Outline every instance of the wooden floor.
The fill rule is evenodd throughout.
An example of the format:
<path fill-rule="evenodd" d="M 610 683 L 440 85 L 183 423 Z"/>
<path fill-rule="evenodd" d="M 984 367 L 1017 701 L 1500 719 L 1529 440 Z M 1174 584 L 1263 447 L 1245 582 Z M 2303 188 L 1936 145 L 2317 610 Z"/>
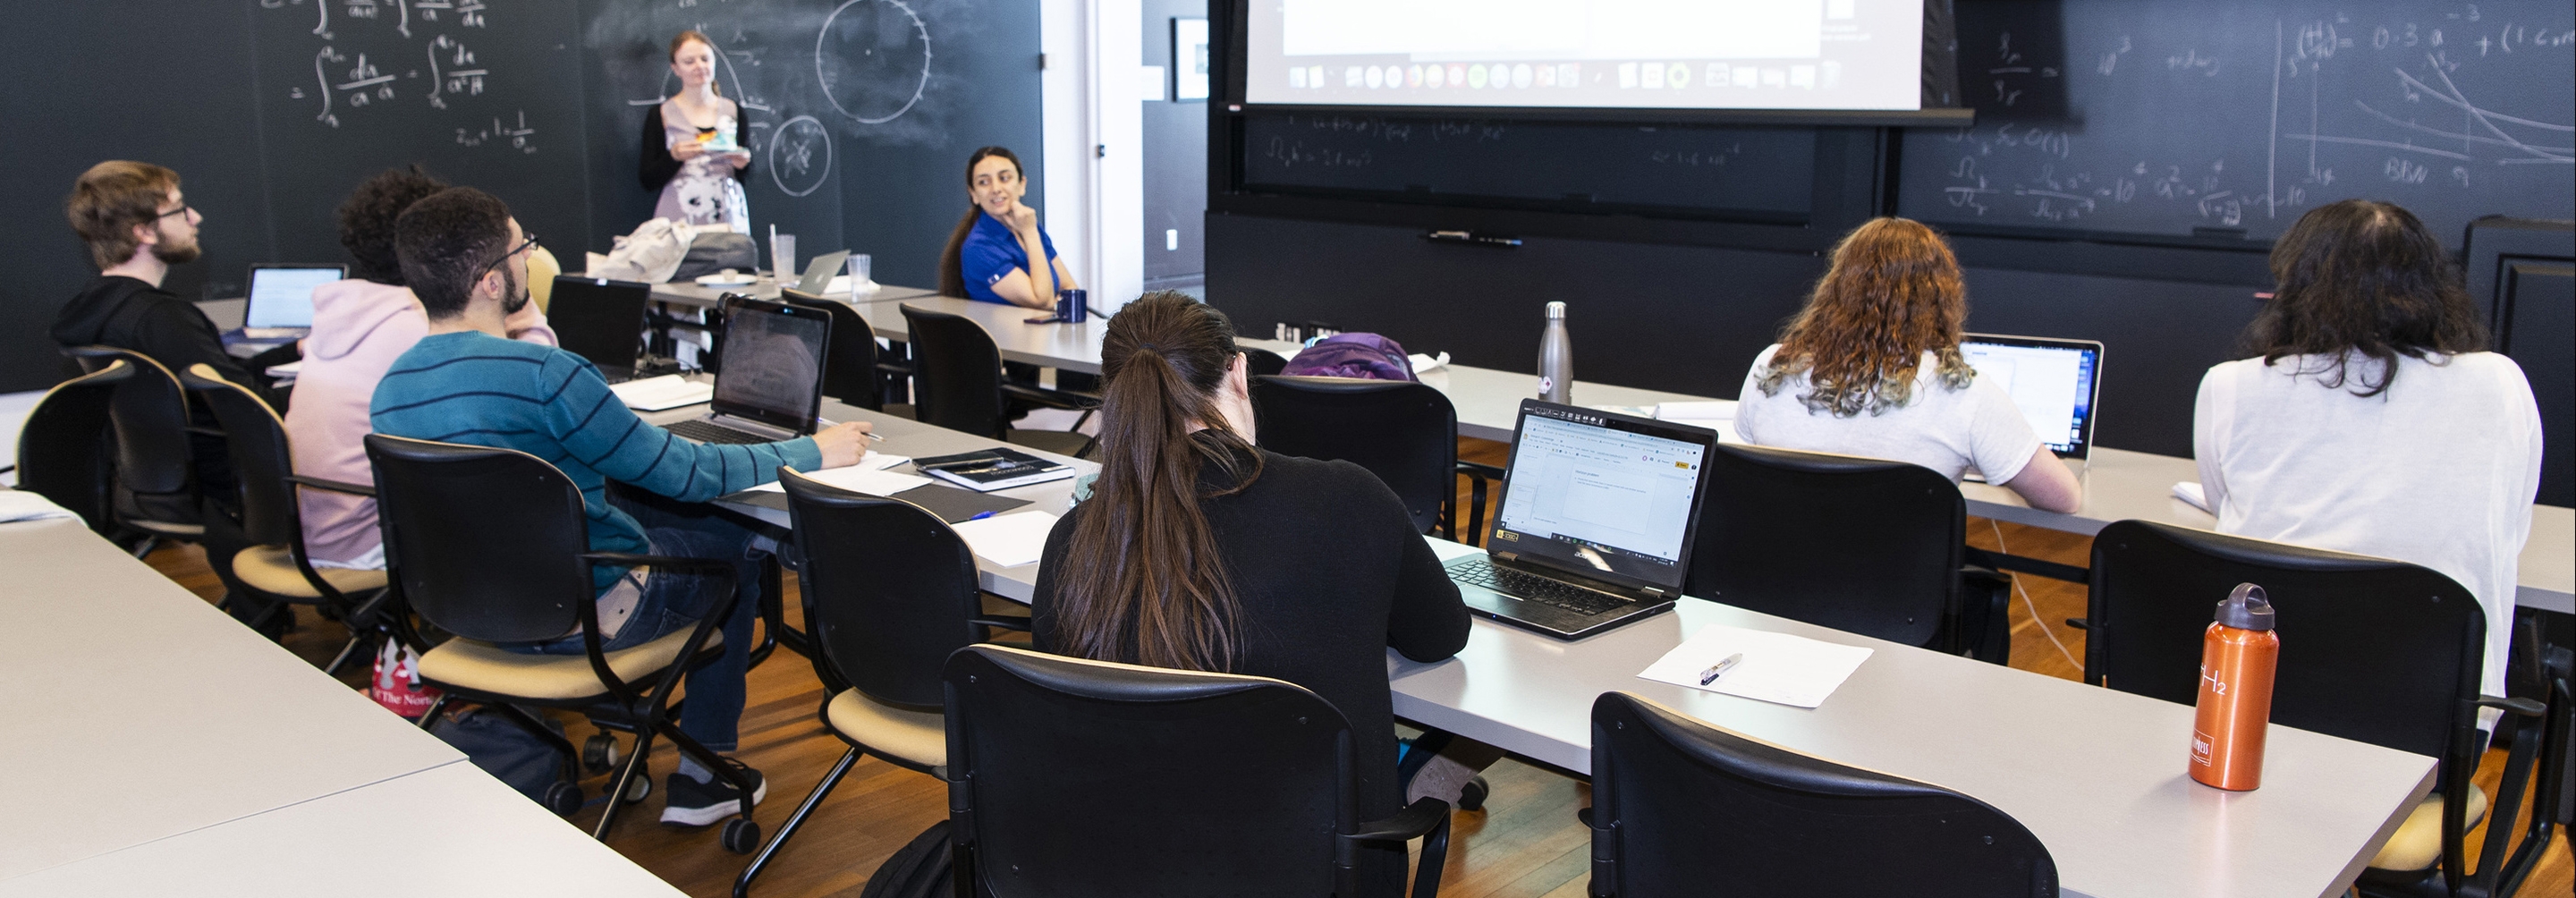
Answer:
<path fill-rule="evenodd" d="M 1457 814 L 1442 895 L 1470 898 L 1579 898 L 1586 893 L 1590 835 L 1574 815 L 1591 801 L 1587 784 L 1508 760 L 1486 773 L 1493 790 L 1485 812 Z M 945 814 L 945 789 L 932 778 L 870 759 L 861 762 L 762 876 L 755 894 L 771 898 L 856 895 L 877 864 Z M 806 660 L 782 650 L 750 674 L 739 758 L 766 773 L 771 787 L 755 818 L 772 833 L 846 748 L 816 720 L 823 694 Z M 713 830 L 678 830 L 658 825 L 660 776 L 653 796 L 627 810 L 608 844 L 693 896 L 726 896 L 747 859 L 722 850 Z M 2024 575 L 2017 578 L 2025 593 L 2015 595 L 2011 667 L 2071 679 L 2080 678 L 2084 634 L 2063 623 L 2086 612 L 2081 586 Z M 2079 565 L 2087 563 L 2090 538 L 1971 518 L 1970 539 L 1974 545 Z M 159 550 L 148 559 L 156 568 L 211 601 L 223 591 L 194 548 L 176 547 Z M 2562 833 L 2522 894 L 2566 895 L 2576 890 L 2576 862 Z M 347 637 L 338 626 L 307 613 L 283 644 L 316 664 L 327 661 Z M 1462 458 L 1500 465 L 1505 461 L 1503 444 L 1462 439 Z M 606 777 L 594 776 L 584 783 L 594 802 L 572 821 L 586 829 L 596 822 Z M 2503 753 L 2497 750 L 2482 763 L 2477 780 L 2492 793 L 2501 774 Z M 658 776 L 672 772 L 670 749 L 661 747 L 651 762 Z M 589 732 L 586 723 L 566 720 L 576 740 Z M 354 686 L 363 684 L 363 670 L 342 674 Z"/>

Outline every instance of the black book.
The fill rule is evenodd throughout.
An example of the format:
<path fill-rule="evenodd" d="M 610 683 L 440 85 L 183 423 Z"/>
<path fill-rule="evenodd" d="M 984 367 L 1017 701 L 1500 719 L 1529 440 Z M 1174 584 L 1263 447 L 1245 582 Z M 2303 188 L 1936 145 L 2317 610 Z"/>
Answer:
<path fill-rule="evenodd" d="M 921 473 L 979 491 L 991 491 L 1073 477 L 1075 468 L 1011 449 L 997 447 L 990 449 L 952 455 L 916 458 L 912 464 Z"/>

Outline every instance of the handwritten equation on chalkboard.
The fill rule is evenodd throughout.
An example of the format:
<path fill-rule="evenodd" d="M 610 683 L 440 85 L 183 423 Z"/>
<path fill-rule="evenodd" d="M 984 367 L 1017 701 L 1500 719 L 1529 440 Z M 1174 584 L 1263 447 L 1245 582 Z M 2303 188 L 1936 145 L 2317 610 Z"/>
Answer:
<path fill-rule="evenodd" d="M 461 111 L 459 102 L 483 96 L 497 76 L 478 54 L 474 44 L 493 27 L 489 0 L 259 0 L 261 8 L 283 15 L 310 16 L 314 24 L 308 33 L 315 42 L 309 82 L 288 85 L 286 96 L 312 110 L 312 121 L 335 130 L 377 114 L 420 115 L 423 107 L 433 112 Z M 456 144 L 467 147 L 493 147 L 524 154 L 537 153 L 536 130 L 527 124 L 524 110 L 510 110 L 506 125 L 498 110 L 472 110 L 472 122 L 455 125 Z M 390 112 L 413 98 L 418 101 L 405 112 Z"/>
<path fill-rule="evenodd" d="M 1901 210 L 1944 221 L 2171 233 L 2211 227 L 2268 238 L 2313 206 L 2357 195 L 2408 205 L 2447 234 L 2482 213 L 2569 217 L 2576 154 L 2576 85 L 2570 84 L 2576 32 L 2566 4 L 2500 6 L 2396 4 L 2287 16 L 2287 7 L 2233 3 L 2132 4 L 2106 0 L 2039 4 L 1961 3 L 1961 83 L 1980 113 L 1976 128 L 1908 134 Z"/>

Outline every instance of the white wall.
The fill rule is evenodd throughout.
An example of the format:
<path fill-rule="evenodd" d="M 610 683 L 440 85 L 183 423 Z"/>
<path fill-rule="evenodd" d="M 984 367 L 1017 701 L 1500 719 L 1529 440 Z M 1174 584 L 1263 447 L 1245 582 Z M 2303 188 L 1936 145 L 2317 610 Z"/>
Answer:
<path fill-rule="evenodd" d="M 1043 129 L 1046 159 L 1038 188 L 1043 199 L 1042 218 L 1061 255 L 1069 259 L 1076 279 L 1091 293 L 1092 304 L 1106 312 L 1140 294 L 1143 280 L 1143 197 L 1142 122 L 1137 72 L 1142 59 L 1140 3 L 1136 0 L 1041 0 L 1041 39 L 1048 66 L 1042 76 Z"/>

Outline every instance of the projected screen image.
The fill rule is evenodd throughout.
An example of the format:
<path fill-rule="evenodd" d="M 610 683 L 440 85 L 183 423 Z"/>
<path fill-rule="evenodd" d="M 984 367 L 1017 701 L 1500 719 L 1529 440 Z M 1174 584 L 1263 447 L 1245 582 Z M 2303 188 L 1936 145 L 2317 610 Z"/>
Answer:
<path fill-rule="evenodd" d="M 1922 0 L 1267 0 L 1254 3 L 1247 24 L 1246 101 L 1254 104 L 1721 109 L 1908 110 L 1920 109 Z"/>
<path fill-rule="evenodd" d="M 2098 360 L 2093 352 L 2070 347 L 2016 345 L 1969 340 L 1960 344 L 1961 354 L 1981 379 L 1993 382 L 2011 397 L 2037 435 L 2057 453 L 2072 452 L 2085 437 L 2084 425 L 2093 399 Z"/>

